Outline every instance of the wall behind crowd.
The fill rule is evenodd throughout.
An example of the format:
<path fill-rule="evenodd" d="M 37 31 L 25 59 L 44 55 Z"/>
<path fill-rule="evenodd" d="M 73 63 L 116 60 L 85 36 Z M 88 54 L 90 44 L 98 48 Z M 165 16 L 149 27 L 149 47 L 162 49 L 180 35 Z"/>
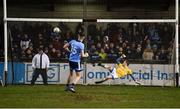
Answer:
<path fill-rule="evenodd" d="M 87 17 L 90 18 L 104 18 L 102 19 L 111 18 L 131 18 L 132 16 L 136 16 L 139 18 L 175 18 L 175 8 L 173 4 L 169 4 L 169 7 L 165 8 L 167 9 L 162 9 L 161 5 L 156 5 L 156 6 L 152 4 L 148 7 L 136 6 L 137 2 L 133 7 L 132 5 L 128 6 L 124 6 L 122 5 L 109 8 L 106 3 L 99 3 L 95 4 L 91 3 L 88 3 L 87 6 Z M 52 4 L 48 3 L 44 4 L 34 3 L 19 3 L 19 5 L 17 1 L 16 5 L 15 3 L 13 4 L 7 5 L 8 11 L 8 16 L 11 17 L 40 17 L 59 18 L 83 18 L 83 2 L 81 3 L 67 3 L 69 2 L 63 3 L 56 3 Z M 2 8 L 0 8 L 0 14 L 2 17 L 3 13 Z"/>

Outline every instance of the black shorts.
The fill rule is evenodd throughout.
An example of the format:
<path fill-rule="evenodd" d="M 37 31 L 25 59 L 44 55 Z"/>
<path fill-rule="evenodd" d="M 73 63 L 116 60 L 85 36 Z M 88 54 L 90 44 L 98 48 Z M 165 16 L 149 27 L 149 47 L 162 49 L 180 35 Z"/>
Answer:
<path fill-rule="evenodd" d="M 82 71 L 81 64 L 82 63 L 78 62 L 69 61 L 70 70 L 76 70 L 74 71 L 78 72 Z"/>

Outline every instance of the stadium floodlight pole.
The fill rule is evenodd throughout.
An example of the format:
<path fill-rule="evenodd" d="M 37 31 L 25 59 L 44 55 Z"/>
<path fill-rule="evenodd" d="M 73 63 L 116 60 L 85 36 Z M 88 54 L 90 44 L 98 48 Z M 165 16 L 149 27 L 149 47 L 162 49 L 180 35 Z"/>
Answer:
<path fill-rule="evenodd" d="M 175 12 L 176 10 L 175 14 L 176 12 L 176 25 L 175 23 L 176 27 L 176 36 L 175 34 L 176 48 L 175 46 L 176 50 L 176 66 L 175 64 L 176 68 L 175 66 L 176 70 L 175 68 L 176 78 L 176 87 L 180 86 L 179 85 L 179 44 L 178 46 L 179 42 L 178 43 L 179 38 L 178 40 L 179 30 L 178 31 L 179 27 L 178 24 L 179 26 L 179 0 L 176 0 L 175 5 L 176 5 L 175 9 L 176 7 Z"/>
<path fill-rule="evenodd" d="M 84 20 L 80 19 L 56 19 L 42 18 L 6 18 L 7 21 L 20 21 L 25 22 L 23 21 L 37 22 L 81 22 Z"/>
<path fill-rule="evenodd" d="M 164 22 L 169 23 L 175 23 L 176 21 L 176 19 L 97 19 L 97 22 L 110 23 L 166 23 Z"/>
<path fill-rule="evenodd" d="M 8 59 L 7 55 L 8 53 L 7 48 L 8 50 L 7 45 L 7 19 L 6 21 L 7 15 L 7 9 L 6 5 L 7 7 L 6 2 L 8 1 L 4 0 L 3 1 L 3 9 L 4 19 L 3 17 L 4 25 L 4 66 L 3 79 L 4 85 L 2 86 L 6 86 L 6 81 L 7 83 L 6 79 L 7 80 L 8 64 Z"/>

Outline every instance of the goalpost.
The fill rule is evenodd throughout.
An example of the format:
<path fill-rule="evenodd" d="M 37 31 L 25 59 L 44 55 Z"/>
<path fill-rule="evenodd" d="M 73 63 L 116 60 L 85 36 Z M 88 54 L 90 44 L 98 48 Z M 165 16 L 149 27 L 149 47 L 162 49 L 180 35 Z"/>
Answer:
<path fill-rule="evenodd" d="M 103 22 L 126 23 L 134 23 L 132 22 L 141 23 L 159 23 L 157 22 L 166 23 L 175 23 L 175 40 L 176 44 L 175 45 L 176 51 L 175 55 L 176 54 L 175 72 L 176 74 L 176 85 L 178 88 L 179 84 L 179 59 L 178 61 L 179 56 L 178 39 L 178 35 L 179 35 L 178 31 L 179 17 L 179 0 L 176 0 L 175 5 L 175 19 L 98 19 L 92 20 L 98 22 Z M 47 22 L 45 21 L 52 22 L 88 22 L 88 20 L 84 19 L 57 19 L 39 18 L 9 18 L 7 15 L 7 0 L 3 0 L 3 7 L 4 19 L 3 17 L 4 23 L 4 66 L 3 79 L 6 86 L 6 82 L 8 67 L 8 56 L 7 58 L 8 50 L 8 41 L 7 26 L 7 22 L 22 21 L 40 22 Z"/>

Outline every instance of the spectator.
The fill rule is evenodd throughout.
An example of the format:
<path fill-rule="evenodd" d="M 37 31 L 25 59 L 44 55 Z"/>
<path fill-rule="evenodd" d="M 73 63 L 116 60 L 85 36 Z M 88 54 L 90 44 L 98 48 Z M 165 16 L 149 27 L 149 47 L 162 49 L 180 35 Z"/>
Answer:
<path fill-rule="evenodd" d="M 145 43 L 146 47 L 147 48 L 151 48 L 149 49 L 153 48 L 151 46 L 151 42 L 148 38 L 146 41 L 146 45 Z"/>
<path fill-rule="evenodd" d="M 154 34 L 153 38 L 152 36 L 152 40 L 154 43 L 158 43 L 160 40 L 159 33 L 156 31 Z"/>
<path fill-rule="evenodd" d="M 159 60 L 167 60 L 167 54 L 164 49 L 163 46 L 160 51 L 159 58 Z"/>
<path fill-rule="evenodd" d="M 153 56 L 154 56 L 153 52 L 151 48 L 146 48 L 143 53 L 143 59 L 146 60 L 153 60 Z"/>
<path fill-rule="evenodd" d="M 96 27 L 96 36 L 102 36 L 103 35 L 102 32 L 102 27 L 101 26 L 97 24 Z"/>
<path fill-rule="evenodd" d="M 49 48 L 47 47 L 44 48 L 44 53 L 47 54 L 48 57 L 50 57 L 49 50 Z"/>
<path fill-rule="evenodd" d="M 130 50 L 131 48 L 131 59 L 136 59 L 136 44 L 134 43 L 132 43 Z"/>
<path fill-rule="evenodd" d="M 99 54 L 99 56 L 101 60 L 105 60 L 107 58 L 107 54 L 105 52 L 103 48 L 101 48 L 101 50 Z"/>
<path fill-rule="evenodd" d="M 91 45 L 90 49 L 89 52 L 90 50 L 90 55 L 94 55 L 98 53 L 97 52 L 95 45 L 93 45 L 95 44 Z"/>
<path fill-rule="evenodd" d="M 50 52 L 50 57 L 51 59 L 55 59 L 56 58 L 58 53 L 57 52 L 55 48 L 52 48 Z"/>
<path fill-rule="evenodd" d="M 21 49 L 27 49 L 29 46 L 29 42 L 30 44 L 31 38 L 30 40 L 27 34 L 24 34 L 23 38 L 21 39 L 20 44 Z"/>
<path fill-rule="evenodd" d="M 57 52 L 57 58 L 58 60 L 61 59 L 61 51 L 59 50 L 55 51 Z"/>
<path fill-rule="evenodd" d="M 32 59 L 34 54 L 33 51 L 33 46 L 31 45 L 25 50 L 26 56 L 28 59 Z"/>
<path fill-rule="evenodd" d="M 136 53 L 136 57 L 135 55 L 136 59 L 142 59 L 142 47 L 139 43 L 137 46 Z"/>
<path fill-rule="evenodd" d="M 20 27 L 16 24 L 15 24 L 11 26 L 11 30 L 12 36 L 13 36 L 17 37 L 21 32 L 21 31 Z M 15 38 L 15 40 L 17 39 L 19 38 Z"/>
<path fill-rule="evenodd" d="M 152 47 L 153 52 L 154 56 L 154 58 L 153 56 L 154 60 L 159 60 L 158 53 L 158 48 L 156 44 L 155 43 Z"/>
<path fill-rule="evenodd" d="M 143 38 L 139 31 L 136 31 L 134 36 L 134 40 L 136 43 L 140 43 L 141 42 Z"/>
<path fill-rule="evenodd" d="M 119 36 L 117 40 L 117 43 L 115 43 L 121 46 L 122 46 L 123 42 L 123 38 Z"/>
<path fill-rule="evenodd" d="M 109 48 L 108 54 L 113 54 L 117 53 L 113 42 L 111 42 Z"/>
<path fill-rule="evenodd" d="M 126 40 L 124 43 L 123 41 L 122 47 L 125 49 L 127 47 L 127 43 L 128 43 Z"/>
<path fill-rule="evenodd" d="M 69 54 L 65 51 L 62 51 L 61 55 L 61 59 L 68 59 L 69 58 Z"/>
<path fill-rule="evenodd" d="M 93 44 L 92 44 L 89 51 L 90 53 L 91 60 L 99 60 L 99 55 L 95 45 Z"/>
<path fill-rule="evenodd" d="M 12 36 L 13 44 L 18 44 L 18 48 L 22 47 L 20 45 L 20 43 L 22 39 L 20 34 L 15 35 L 13 38 Z"/>
<path fill-rule="evenodd" d="M 128 59 L 132 59 L 131 56 L 131 52 L 132 54 L 129 44 L 125 50 L 124 48 L 125 55 L 126 55 Z"/>
<path fill-rule="evenodd" d="M 42 33 L 38 33 L 38 35 L 35 39 L 37 40 L 34 41 L 34 45 L 37 49 L 40 45 L 45 45 L 45 41 L 46 42 L 44 38 L 43 39 L 43 34 Z"/>
<path fill-rule="evenodd" d="M 155 26 L 155 24 L 151 24 L 148 29 L 148 38 L 151 40 L 153 40 L 153 38 L 155 34 L 156 31 L 157 33 L 157 30 Z"/>
<path fill-rule="evenodd" d="M 60 50 L 62 48 L 61 43 L 61 42 L 58 38 L 57 36 L 56 38 L 54 38 L 52 42 L 53 48 L 57 49 L 55 50 Z"/>
<path fill-rule="evenodd" d="M 126 31 L 128 31 L 126 35 L 125 34 L 125 39 L 128 41 L 132 42 L 133 41 L 133 37 L 132 30 L 128 28 L 128 30 Z"/>
<path fill-rule="evenodd" d="M 125 53 L 123 53 L 123 49 L 124 48 L 120 47 L 118 53 L 119 57 L 120 56 L 123 54 Z"/>
<path fill-rule="evenodd" d="M 120 47 L 121 46 L 117 45 L 115 47 L 115 52 L 118 53 Z"/>
<path fill-rule="evenodd" d="M 170 47 L 169 46 L 167 54 L 167 58 L 168 62 L 172 62 L 171 61 L 173 54 L 173 49 L 174 48 Z"/>
<path fill-rule="evenodd" d="M 98 42 L 97 45 L 96 50 L 97 48 L 97 52 L 100 52 L 102 47 L 101 45 L 102 44 Z"/>
<path fill-rule="evenodd" d="M 22 51 L 19 50 L 19 46 L 16 44 L 15 43 L 13 49 L 15 50 L 12 51 L 14 56 L 17 58 L 20 58 L 20 52 Z"/>
<path fill-rule="evenodd" d="M 161 28 L 163 28 L 161 34 L 163 44 L 164 42 L 164 47 L 168 48 L 166 47 L 168 47 L 167 43 L 172 40 L 174 36 L 173 37 L 172 26 L 167 24 L 166 24 Z"/>
<path fill-rule="evenodd" d="M 22 61 L 25 60 L 26 60 L 26 55 L 25 51 L 21 51 L 21 54 L 20 54 Z"/>

